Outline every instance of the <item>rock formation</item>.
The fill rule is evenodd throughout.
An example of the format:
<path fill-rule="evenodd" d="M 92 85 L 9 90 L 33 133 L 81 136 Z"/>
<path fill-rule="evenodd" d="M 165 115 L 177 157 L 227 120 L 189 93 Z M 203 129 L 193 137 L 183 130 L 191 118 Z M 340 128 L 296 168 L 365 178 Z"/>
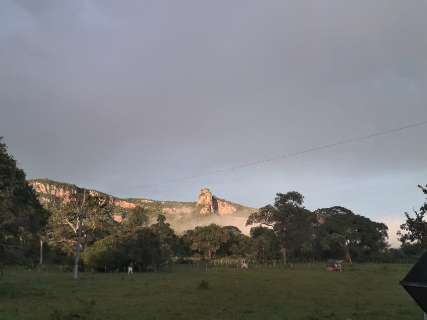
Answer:
<path fill-rule="evenodd" d="M 197 205 L 200 209 L 200 214 L 206 216 L 204 215 L 208 215 L 213 214 L 217 212 L 217 204 L 212 194 L 208 188 L 202 188 L 200 192 L 197 201 Z"/>
<path fill-rule="evenodd" d="M 200 214 L 206 216 L 204 215 L 216 214 L 221 216 L 225 215 L 229 215 L 234 213 L 238 211 L 237 205 L 235 205 L 228 201 L 215 197 L 208 188 L 203 188 L 200 192 L 199 197 L 198 195 L 197 205 L 200 209 Z"/>
<path fill-rule="evenodd" d="M 122 222 L 128 211 L 138 206 L 144 207 L 148 216 L 151 221 L 155 221 L 159 213 L 163 213 L 173 228 L 179 232 L 193 228 L 198 225 L 202 225 L 212 223 L 216 223 L 222 225 L 231 225 L 235 222 L 239 221 L 238 227 L 242 228 L 247 217 L 254 209 L 237 204 L 217 197 L 207 188 L 202 188 L 196 202 L 159 201 L 142 198 L 122 199 L 95 190 L 87 189 L 85 191 L 92 196 L 97 198 L 100 206 L 106 205 L 113 210 L 110 211 L 111 218 L 118 223 Z M 41 203 L 48 209 L 65 210 L 68 205 L 79 205 L 83 197 L 84 189 L 72 184 L 58 182 L 46 179 L 37 179 L 28 181 L 35 191 Z M 227 220 L 222 216 L 228 216 Z"/>

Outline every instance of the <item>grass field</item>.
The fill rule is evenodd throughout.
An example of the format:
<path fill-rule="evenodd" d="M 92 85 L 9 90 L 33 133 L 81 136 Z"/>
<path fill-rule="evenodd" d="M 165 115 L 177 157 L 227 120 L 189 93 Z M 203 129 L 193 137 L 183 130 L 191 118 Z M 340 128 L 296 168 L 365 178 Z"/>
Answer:
<path fill-rule="evenodd" d="M 41 272 L 16 269 L 7 269 L 0 283 L 0 319 L 183 319 L 344 319 L 388 319 L 422 319 L 422 313 L 397 282 L 409 271 L 410 265 L 355 265 L 340 273 L 327 273 L 321 265 L 298 265 L 291 269 L 269 268 L 257 268 L 246 271 L 222 268 L 215 268 L 207 270 L 187 267 L 175 268 L 172 272 L 150 273 L 141 273 L 130 276 L 123 274 L 83 273 L 80 280 L 74 281 L 69 273 L 47 271 Z M 199 285 L 204 280 L 206 285 Z"/>

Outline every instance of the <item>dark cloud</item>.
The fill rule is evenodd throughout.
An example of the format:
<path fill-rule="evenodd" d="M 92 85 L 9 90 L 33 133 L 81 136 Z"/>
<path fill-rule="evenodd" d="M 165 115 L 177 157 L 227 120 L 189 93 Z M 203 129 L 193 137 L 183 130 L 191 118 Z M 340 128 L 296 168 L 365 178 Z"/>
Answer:
<path fill-rule="evenodd" d="M 424 127 L 262 166 L 169 184 L 168 181 L 312 147 L 317 145 L 383 130 L 427 119 L 427 26 L 425 1 L 263 1 L 67 1 L 7 1 L 0 3 L 0 129 L 10 147 L 30 177 L 48 177 L 94 187 L 118 195 L 192 200 L 200 186 L 209 184 L 219 194 L 257 207 L 272 200 L 274 192 L 297 188 L 305 193 L 309 205 L 313 207 L 337 204 L 349 205 L 373 217 L 399 213 L 419 199 L 415 185 L 427 182 L 427 153 Z"/>

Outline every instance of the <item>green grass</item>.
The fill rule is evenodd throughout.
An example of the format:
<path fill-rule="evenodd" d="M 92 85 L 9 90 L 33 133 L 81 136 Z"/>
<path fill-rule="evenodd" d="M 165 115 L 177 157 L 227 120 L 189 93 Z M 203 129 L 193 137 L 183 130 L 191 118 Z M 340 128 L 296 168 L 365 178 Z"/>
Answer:
<path fill-rule="evenodd" d="M 130 276 L 123 274 L 84 273 L 79 281 L 74 281 L 71 277 L 71 273 L 26 271 L 21 269 L 8 269 L 0 283 L 0 319 L 167 319 L 344 319 L 388 319 L 422 319 L 422 313 L 411 299 L 398 284 L 409 269 L 410 265 L 355 265 L 341 273 L 327 273 L 321 265 L 298 265 L 291 269 L 269 268 L 257 268 L 246 271 L 222 268 L 205 270 L 188 267 L 175 268 L 172 272 L 152 273 L 141 273 Z"/>

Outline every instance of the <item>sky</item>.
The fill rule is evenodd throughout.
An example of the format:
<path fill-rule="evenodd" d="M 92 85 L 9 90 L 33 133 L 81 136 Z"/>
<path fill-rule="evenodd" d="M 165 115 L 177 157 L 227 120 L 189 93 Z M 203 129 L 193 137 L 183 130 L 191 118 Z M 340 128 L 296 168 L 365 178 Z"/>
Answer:
<path fill-rule="evenodd" d="M 392 244 L 396 229 L 403 220 L 403 212 L 420 207 L 424 199 L 416 185 L 427 184 L 426 124 L 397 132 L 239 169 L 241 164 L 297 153 L 314 147 L 388 130 L 427 120 L 427 4 L 424 0 L 403 1 L 399 0 L 257 1 L 247 0 L 225 1 L 112 1 L 2 0 L 0 7 L 0 134 L 29 178 L 49 178 L 92 188 L 122 197 L 143 197 L 164 200 L 194 201 L 201 187 L 207 186 L 218 196 L 253 207 L 259 207 L 272 202 L 276 193 L 296 190 L 304 194 L 306 206 L 311 209 L 340 205 L 389 225 Z"/>

